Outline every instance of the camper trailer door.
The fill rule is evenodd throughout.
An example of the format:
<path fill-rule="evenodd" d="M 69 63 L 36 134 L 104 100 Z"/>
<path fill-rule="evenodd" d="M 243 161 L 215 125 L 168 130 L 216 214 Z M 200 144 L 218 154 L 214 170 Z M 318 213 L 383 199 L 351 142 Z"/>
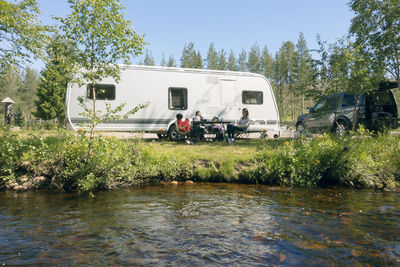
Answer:
<path fill-rule="evenodd" d="M 225 120 L 235 120 L 237 116 L 237 111 L 235 97 L 236 99 L 236 81 L 234 80 L 221 80 L 221 91 L 220 89 L 221 94 L 220 98 L 221 100 L 220 117 L 224 119 Z"/>

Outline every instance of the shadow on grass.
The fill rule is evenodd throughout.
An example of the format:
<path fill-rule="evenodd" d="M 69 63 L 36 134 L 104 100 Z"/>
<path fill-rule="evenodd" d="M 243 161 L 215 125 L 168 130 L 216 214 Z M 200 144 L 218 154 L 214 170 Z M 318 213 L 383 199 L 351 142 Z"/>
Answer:
<path fill-rule="evenodd" d="M 238 139 L 233 143 L 229 143 L 225 141 L 208 141 L 198 142 L 193 145 L 196 146 L 200 146 L 207 147 L 205 146 L 222 147 L 236 147 L 247 148 L 264 149 L 268 148 L 272 149 L 280 147 L 286 142 L 294 141 L 292 139 L 283 138 L 279 139 Z M 160 144 L 164 144 L 182 146 L 180 145 L 190 146 L 183 141 L 179 142 L 168 141 L 164 140 L 145 140 L 148 142 L 156 142 Z"/>

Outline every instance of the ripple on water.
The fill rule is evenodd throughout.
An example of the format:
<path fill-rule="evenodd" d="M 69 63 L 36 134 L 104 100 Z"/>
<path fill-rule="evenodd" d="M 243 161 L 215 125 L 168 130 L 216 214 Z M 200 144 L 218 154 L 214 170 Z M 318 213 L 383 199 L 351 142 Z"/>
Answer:
<path fill-rule="evenodd" d="M 156 186 L 121 191 L 96 193 L 95 198 L 77 194 L 21 193 L 0 192 L 0 263 L 28 265 L 52 264 L 63 265 L 260 265 L 397 265 L 400 259 L 400 220 L 399 193 L 333 188 L 329 189 L 304 189 L 258 186 L 252 185 L 212 184 L 194 184 L 190 186 Z"/>

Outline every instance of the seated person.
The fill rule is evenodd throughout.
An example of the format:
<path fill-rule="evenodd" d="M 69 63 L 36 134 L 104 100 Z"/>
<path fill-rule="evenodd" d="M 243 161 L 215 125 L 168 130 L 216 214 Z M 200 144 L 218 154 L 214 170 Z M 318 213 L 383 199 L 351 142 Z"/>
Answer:
<path fill-rule="evenodd" d="M 204 120 L 200 111 L 196 111 L 195 117 L 193 119 L 193 126 L 192 137 L 198 140 L 203 139 L 204 139 L 204 134 L 208 132 L 207 131 L 203 125 L 201 125 L 201 121 L 205 121 Z"/>
<path fill-rule="evenodd" d="M 193 119 L 194 122 L 200 122 L 204 120 L 200 111 L 196 111 L 195 116 Z"/>
<path fill-rule="evenodd" d="M 249 117 L 249 113 L 247 108 L 244 108 L 242 111 L 242 116 L 240 119 L 238 124 L 229 124 L 227 128 L 228 140 L 230 143 L 235 141 L 234 136 L 235 132 L 246 132 L 249 125 L 251 121 Z"/>
<path fill-rule="evenodd" d="M 186 133 L 187 133 L 191 130 L 190 121 L 186 118 L 185 120 L 181 120 L 183 119 L 183 115 L 179 113 L 176 116 L 177 121 L 178 131 L 185 134 Z"/>
<path fill-rule="evenodd" d="M 211 132 L 216 134 L 216 140 L 222 141 L 224 137 L 225 133 L 225 128 L 220 124 L 218 124 L 218 122 L 219 118 L 216 116 L 214 116 L 212 120 L 214 122 L 216 122 L 211 125 Z"/>

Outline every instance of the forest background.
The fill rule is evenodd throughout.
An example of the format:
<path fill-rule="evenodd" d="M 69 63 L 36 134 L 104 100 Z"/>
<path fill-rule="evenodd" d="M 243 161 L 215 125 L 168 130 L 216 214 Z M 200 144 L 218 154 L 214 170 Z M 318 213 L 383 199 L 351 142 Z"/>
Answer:
<path fill-rule="evenodd" d="M 281 46 L 275 53 L 271 53 L 267 45 L 255 43 L 248 49 L 242 49 L 238 54 L 228 47 L 217 49 L 214 42 L 210 42 L 207 52 L 203 56 L 192 41 L 182 45 L 183 49 L 180 56 L 168 55 L 163 54 L 159 63 L 155 61 L 150 49 L 142 49 L 143 56 L 137 63 L 141 65 L 158 65 L 162 66 L 219 70 L 242 71 L 262 74 L 270 80 L 274 91 L 280 113 L 281 121 L 292 122 L 322 95 L 340 91 L 347 91 L 358 93 L 376 89 L 378 81 L 389 79 L 399 80 L 399 50 L 398 46 L 399 30 L 399 0 L 383 1 L 374 0 L 364 1 L 352 0 L 347 5 L 354 14 L 348 33 L 334 43 L 328 43 L 316 36 L 318 47 L 310 51 L 303 33 L 299 32 L 297 41 L 283 41 Z M 0 99 L 9 96 L 15 101 L 14 112 L 20 124 L 37 119 L 52 120 L 63 122 L 65 89 L 73 74 L 68 59 L 74 45 L 67 40 L 57 28 L 43 25 L 39 19 L 40 10 L 37 2 L 33 0 L 15 1 L 0 0 L 0 4 L 4 7 L 2 17 L 0 32 L 2 63 L 0 67 Z M 13 26 L 6 18 L 15 11 L 26 20 L 20 21 L 20 28 L 26 25 L 27 33 L 33 36 L 27 46 L 22 41 L 19 47 L 10 47 L 18 54 L 8 61 L 7 39 Z M 31 57 L 44 61 L 45 66 L 40 70 L 34 69 L 28 63 Z M 9 7 L 12 12 L 6 13 Z"/>

